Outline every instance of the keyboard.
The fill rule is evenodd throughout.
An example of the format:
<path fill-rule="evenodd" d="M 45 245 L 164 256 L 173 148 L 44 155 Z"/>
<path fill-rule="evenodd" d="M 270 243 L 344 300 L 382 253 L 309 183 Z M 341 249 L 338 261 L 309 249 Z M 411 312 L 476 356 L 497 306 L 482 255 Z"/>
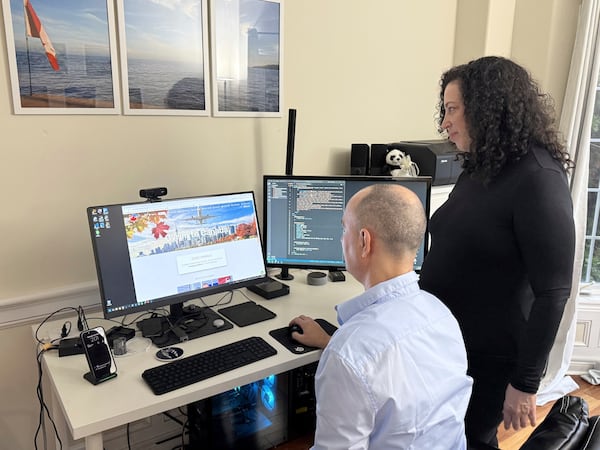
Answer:
<path fill-rule="evenodd" d="M 159 366 L 145 370 L 142 374 L 142 377 L 152 390 L 155 395 L 160 395 L 244 366 L 274 355 L 278 352 L 261 337 L 250 337 L 235 342 L 187 357 Z"/>

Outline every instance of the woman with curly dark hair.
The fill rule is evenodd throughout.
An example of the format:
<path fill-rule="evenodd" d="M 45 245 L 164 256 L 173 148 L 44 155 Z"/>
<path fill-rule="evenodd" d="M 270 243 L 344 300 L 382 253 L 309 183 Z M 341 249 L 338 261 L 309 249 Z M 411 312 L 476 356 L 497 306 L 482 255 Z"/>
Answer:
<path fill-rule="evenodd" d="M 465 340 L 469 363 L 469 373 L 474 379 L 473 392 L 465 421 L 469 449 L 497 448 L 497 429 L 500 424 L 517 429 L 535 424 L 536 396 L 571 288 L 573 267 L 575 235 L 567 172 L 573 166 L 554 126 L 552 103 L 524 68 L 508 59 L 499 57 L 484 57 L 448 70 L 442 75 L 439 109 L 439 126 L 461 153 L 464 169 L 448 199 L 432 216 L 429 226 L 432 242 L 421 272 L 420 287 L 439 297 L 458 319 Z"/>

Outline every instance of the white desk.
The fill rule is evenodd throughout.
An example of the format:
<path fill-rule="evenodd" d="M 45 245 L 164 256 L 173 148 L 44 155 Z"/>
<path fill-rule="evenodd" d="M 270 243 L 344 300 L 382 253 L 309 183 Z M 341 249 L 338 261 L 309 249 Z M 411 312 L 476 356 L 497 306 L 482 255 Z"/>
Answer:
<path fill-rule="evenodd" d="M 316 318 L 322 318 L 337 325 L 334 306 L 362 292 L 362 286 L 347 273 L 345 282 L 328 283 L 323 286 L 309 286 L 306 282 L 307 271 L 290 271 L 296 278 L 287 282 L 291 291 L 289 295 L 267 301 L 243 288 L 247 296 L 277 314 L 276 318 L 245 327 L 237 327 L 177 345 L 183 348 L 186 356 L 251 336 L 261 336 L 278 351 L 277 355 L 192 385 L 159 396 L 155 396 L 140 376 L 144 370 L 161 364 L 153 357 L 158 348 L 151 346 L 148 351 L 116 359 L 118 374 L 116 378 L 95 386 L 84 379 L 83 374 L 89 370 L 84 355 L 77 355 L 59 358 L 56 351 L 49 351 L 43 356 L 44 369 L 48 382 L 44 386 L 46 396 L 51 395 L 51 411 L 61 437 L 67 432 L 75 439 L 85 438 L 86 450 L 103 450 L 102 433 L 107 430 L 200 400 L 258 380 L 272 374 L 282 373 L 318 360 L 321 352 L 315 351 L 300 355 L 294 355 L 269 335 L 269 331 L 286 326 L 291 318 L 303 314 Z M 102 320 L 92 320 L 88 319 L 89 327 L 102 325 L 108 330 L 114 323 Z M 232 304 L 241 303 L 248 300 L 239 292 L 234 292 Z M 213 304 L 221 295 L 205 298 L 207 304 Z M 48 329 L 57 330 L 57 322 L 47 324 Z M 45 323 L 40 335 L 44 336 Z"/>

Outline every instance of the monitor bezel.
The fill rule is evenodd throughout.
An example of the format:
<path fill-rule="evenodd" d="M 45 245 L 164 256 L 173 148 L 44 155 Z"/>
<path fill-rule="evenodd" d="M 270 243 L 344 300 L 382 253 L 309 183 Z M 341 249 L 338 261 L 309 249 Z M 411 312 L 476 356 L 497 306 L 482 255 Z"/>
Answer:
<path fill-rule="evenodd" d="M 272 262 L 268 261 L 268 255 L 266 246 L 268 241 L 269 225 L 267 216 L 268 212 L 268 207 L 267 184 L 269 180 L 283 180 L 300 181 L 305 180 L 309 181 L 314 180 L 336 181 L 336 180 L 380 183 L 390 183 L 395 184 L 401 182 L 406 182 L 411 183 L 417 181 L 426 183 L 426 201 L 424 207 L 427 220 L 427 228 L 424 234 L 423 243 L 423 260 L 426 257 L 429 245 L 429 236 L 428 227 L 431 204 L 432 177 L 428 176 L 405 177 L 362 175 L 265 175 L 263 177 L 263 236 L 263 252 L 265 259 L 265 264 L 267 268 L 282 268 L 287 274 L 287 269 L 342 271 L 346 270 L 345 264 L 341 266 L 332 264 L 316 264 L 312 262 L 303 263 L 299 262 Z M 417 273 L 421 270 L 416 269 Z"/>
<path fill-rule="evenodd" d="M 109 319 L 156 310 L 161 308 L 170 307 L 172 316 L 180 315 L 183 304 L 188 301 L 253 285 L 264 281 L 267 276 L 267 269 L 259 217 L 257 198 L 254 191 L 246 190 L 247 191 L 217 193 L 165 199 L 158 202 L 151 202 L 157 205 L 163 203 L 208 198 L 214 198 L 252 194 L 254 214 L 256 220 L 257 236 L 262 254 L 262 259 L 264 274 L 249 279 L 236 281 L 219 285 L 157 298 L 153 301 L 130 307 L 124 310 L 108 310 L 105 288 L 106 281 L 103 275 L 98 253 L 94 227 L 91 211 L 101 207 L 113 208 L 118 207 L 126 207 L 138 205 L 147 205 L 150 201 L 143 201 L 103 204 L 88 207 L 86 211 L 89 231 L 92 243 L 92 247 L 101 301 L 102 313 L 105 319 Z"/>

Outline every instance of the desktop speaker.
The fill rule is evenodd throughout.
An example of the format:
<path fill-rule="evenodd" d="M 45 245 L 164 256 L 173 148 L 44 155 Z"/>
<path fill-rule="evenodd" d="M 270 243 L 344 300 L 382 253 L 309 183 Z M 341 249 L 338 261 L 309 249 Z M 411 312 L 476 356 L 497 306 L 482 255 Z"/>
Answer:
<path fill-rule="evenodd" d="M 369 156 L 370 151 L 368 144 L 363 144 L 357 143 L 351 145 L 351 157 L 350 164 L 351 168 L 350 175 L 367 175 L 369 171 Z"/>
<path fill-rule="evenodd" d="M 387 144 L 371 144 L 370 172 L 370 175 L 385 175 L 386 161 L 385 161 L 388 150 Z"/>

